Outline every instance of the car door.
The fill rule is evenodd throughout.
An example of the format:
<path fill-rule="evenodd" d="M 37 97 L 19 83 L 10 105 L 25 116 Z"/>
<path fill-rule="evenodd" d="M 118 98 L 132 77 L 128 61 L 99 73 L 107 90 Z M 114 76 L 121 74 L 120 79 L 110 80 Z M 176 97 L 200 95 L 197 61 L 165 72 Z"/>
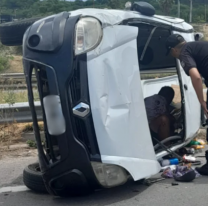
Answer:
<path fill-rule="evenodd" d="M 185 132 L 186 139 L 188 139 L 192 137 L 196 134 L 200 127 L 201 123 L 201 107 L 199 102 L 195 91 L 192 84 L 191 78 L 188 76 L 187 76 L 182 67 L 179 60 L 176 60 L 179 71 L 180 74 L 183 87 L 183 93 L 184 95 L 183 102 L 185 106 L 185 118 L 186 134 Z M 177 33 L 183 36 L 186 41 L 194 41 L 194 37 L 193 33 L 182 33 L 174 32 L 172 33 Z"/>
<path fill-rule="evenodd" d="M 116 25 L 104 28 L 102 41 L 96 49 L 88 53 L 87 58 L 89 92 L 90 94 L 91 108 L 98 144 L 101 155 L 102 163 L 119 165 L 127 170 L 135 180 L 147 177 L 157 173 L 160 171 L 160 166 L 156 159 L 150 134 L 147 120 L 143 94 L 141 83 L 137 52 L 137 44 L 138 28 L 134 27 L 119 25 Z"/>

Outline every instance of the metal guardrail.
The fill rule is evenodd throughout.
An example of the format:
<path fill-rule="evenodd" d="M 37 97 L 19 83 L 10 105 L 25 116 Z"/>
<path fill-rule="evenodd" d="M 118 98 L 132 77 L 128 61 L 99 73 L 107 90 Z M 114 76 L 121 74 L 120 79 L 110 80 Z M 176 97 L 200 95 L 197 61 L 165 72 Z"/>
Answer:
<path fill-rule="evenodd" d="M 168 69 L 157 69 L 145 70 L 141 70 L 140 73 L 143 74 L 158 74 L 167 73 L 165 74 L 169 73 L 173 73 L 173 74 L 177 73 L 177 72 L 176 68 L 166 68 Z M 165 70 L 165 72 L 163 71 Z"/>
<path fill-rule="evenodd" d="M 0 78 L 7 79 L 25 79 L 25 75 L 22 73 L 10 73 L 6 74 L 2 74 L 1 73 Z"/>
<path fill-rule="evenodd" d="M 23 90 L 27 89 L 27 86 L 25 82 L 25 75 L 22 73 L 10 73 L 6 74 L 1 74 L 0 77 L 0 81 L 1 83 L 3 79 L 3 83 L 1 84 L 0 85 L 0 89 L 15 90 Z M 32 81 L 33 85 L 32 83 L 33 88 L 37 88 L 36 80 L 35 78 L 35 74 L 33 74 L 32 77 L 33 78 Z M 10 80 L 14 80 L 14 82 L 9 82 Z"/>
<path fill-rule="evenodd" d="M 16 103 L 12 105 L 6 104 L 0 104 L 0 124 L 9 123 L 15 122 L 20 123 L 32 122 L 32 118 L 30 110 L 29 103 L 27 102 L 23 103 Z M 42 113 L 40 102 L 35 102 L 36 111 L 38 120 L 41 121 L 42 121 Z"/>
<path fill-rule="evenodd" d="M 140 72 L 143 74 L 149 74 L 162 73 L 176 73 L 176 68 L 166 68 L 168 69 L 164 69 L 148 70 L 141 70 Z M 24 73 L 9 73 L 7 74 L 1 74 L 0 76 L 0 80 L 1 78 L 4 79 L 25 79 L 25 77 Z M 33 74 L 32 77 L 35 78 L 35 74 Z M 163 71 L 165 70 L 165 72 Z"/>
<path fill-rule="evenodd" d="M 24 73 L 9 73 L 7 74 L 1 74 L 0 76 L 0 80 L 1 78 L 4 79 L 25 79 L 25 77 Z M 33 74 L 32 77 L 35 77 L 35 74 Z"/>
<path fill-rule="evenodd" d="M 27 89 L 27 85 L 25 84 L 17 84 L 9 85 L 11 84 L 7 85 L 9 84 L 3 84 L 5 85 L 0 85 L 0 89 L 12 90 L 16 90 L 14 91 L 19 90 L 26 90 Z M 37 84 L 32 84 L 33 89 L 34 88 L 37 88 Z"/>

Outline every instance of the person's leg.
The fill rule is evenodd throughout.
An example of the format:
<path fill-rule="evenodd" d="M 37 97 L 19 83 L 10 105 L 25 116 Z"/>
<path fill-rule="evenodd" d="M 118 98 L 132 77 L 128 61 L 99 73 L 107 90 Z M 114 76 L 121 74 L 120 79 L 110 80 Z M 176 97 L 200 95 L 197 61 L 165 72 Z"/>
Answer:
<path fill-rule="evenodd" d="M 151 121 L 150 126 L 151 130 L 158 134 L 158 137 L 160 141 L 161 141 L 172 135 L 173 132 L 172 121 L 168 115 L 162 115 L 158 117 Z"/>
<path fill-rule="evenodd" d="M 208 107 L 208 82 L 206 80 L 207 94 L 206 92 L 207 100 L 206 98 L 207 109 Z M 206 130 L 206 139 L 208 142 L 208 127 Z M 208 120 L 206 120 L 206 125 L 208 122 Z"/>
<path fill-rule="evenodd" d="M 208 149 L 205 153 L 205 157 L 207 162 L 206 161 L 206 165 L 205 163 L 202 167 L 196 167 L 196 171 L 200 174 L 203 175 L 207 175 L 208 177 Z"/>
<path fill-rule="evenodd" d="M 201 167 L 197 167 L 196 170 L 202 175 L 208 175 L 208 149 L 205 153 L 205 157 L 207 162 L 206 163 L 206 164 Z M 207 88 L 207 95 L 206 93 L 207 97 L 207 101 L 206 99 L 207 106 L 208 108 L 208 81 L 206 80 L 205 79 L 205 84 Z M 206 138 L 208 141 L 208 130 L 207 128 L 206 134 Z"/>
<path fill-rule="evenodd" d="M 208 81 L 206 80 L 204 80 L 204 84 L 205 84 L 207 89 L 206 96 L 206 103 L 208 109 Z M 207 127 L 206 134 L 206 138 L 208 142 L 208 129 Z M 206 125 L 208 122 L 208 118 L 206 121 Z"/>

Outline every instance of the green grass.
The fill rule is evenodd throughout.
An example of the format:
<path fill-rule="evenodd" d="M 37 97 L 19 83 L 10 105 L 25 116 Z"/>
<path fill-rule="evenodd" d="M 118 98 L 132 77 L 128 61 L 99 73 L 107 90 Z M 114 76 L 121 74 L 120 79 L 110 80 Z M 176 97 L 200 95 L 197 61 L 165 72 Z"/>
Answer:
<path fill-rule="evenodd" d="M 4 91 L 0 90 L 0 104 L 9 103 L 7 104 L 12 104 L 22 102 L 28 102 L 27 90 L 18 92 L 15 92 L 15 90 L 8 90 Z M 34 91 L 34 101 L 39 101 L 39 95 L 37 91 Z"/>
<path fill-rule="evenodd" d="M 142 80 L 149 79 L 161 78 L 171 76 L 176 75 L 176 73 L 160 73 L 158 74 L 141 74 L 141 78 Z"/>

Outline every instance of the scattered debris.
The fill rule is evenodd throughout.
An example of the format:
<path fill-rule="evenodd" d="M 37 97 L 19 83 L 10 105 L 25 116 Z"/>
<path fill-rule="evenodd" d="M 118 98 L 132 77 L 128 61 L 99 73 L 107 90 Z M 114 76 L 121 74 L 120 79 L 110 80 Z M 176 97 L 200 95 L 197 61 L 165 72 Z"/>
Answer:
<path fill-rule="evenodd" d="M 186 166 L 185 164 L 181 166 L 177 165 L 175 169 L 171 169 L 169 166 L 167 169 L 165 169 L 161 176 L 164 178 L 173 178 L 177 181 L 183 181 L 188 182 L 194 180 L 195 178 L 200 176 L 200 175 L 196 170 L 191 167 L 191 164 L 187 164 Z"/>
<path fill-rule="evenodd" d="M 144 183 L 146 186 L 150 186 L 152 184 L 166 179 L 164 178 L 158 178 L 160 179 L 152 180 L 148 180 L 144 181 Z"/>

